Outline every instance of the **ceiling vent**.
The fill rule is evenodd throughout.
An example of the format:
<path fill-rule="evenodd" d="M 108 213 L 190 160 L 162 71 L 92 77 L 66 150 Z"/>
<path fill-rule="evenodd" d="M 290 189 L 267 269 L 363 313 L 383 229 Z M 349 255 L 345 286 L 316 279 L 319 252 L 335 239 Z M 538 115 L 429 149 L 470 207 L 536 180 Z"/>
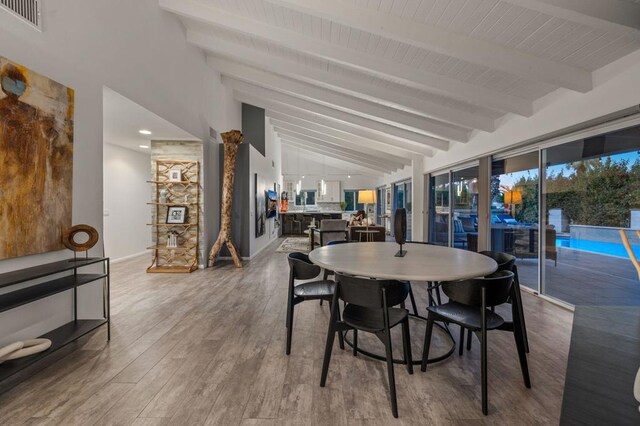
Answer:
<path fill-rule="evenodd" d="M 0 8 L 5 9 L 20 19 L 24 21 L 38 30 L 42 32 L 41 13 L 41 4 L 42 0 L 0 0 Z"/>

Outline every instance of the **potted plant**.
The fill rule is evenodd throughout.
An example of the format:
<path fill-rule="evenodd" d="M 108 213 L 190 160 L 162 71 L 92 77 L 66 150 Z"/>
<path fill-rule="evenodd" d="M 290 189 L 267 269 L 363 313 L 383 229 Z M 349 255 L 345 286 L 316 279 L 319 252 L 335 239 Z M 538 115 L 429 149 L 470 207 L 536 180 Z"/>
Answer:
<path fill-rule="evenodd" d="M 343 201 L 340 203 L 340 207 L 343 213 L 346 210 L 347 204 L 345 201 Z"/>

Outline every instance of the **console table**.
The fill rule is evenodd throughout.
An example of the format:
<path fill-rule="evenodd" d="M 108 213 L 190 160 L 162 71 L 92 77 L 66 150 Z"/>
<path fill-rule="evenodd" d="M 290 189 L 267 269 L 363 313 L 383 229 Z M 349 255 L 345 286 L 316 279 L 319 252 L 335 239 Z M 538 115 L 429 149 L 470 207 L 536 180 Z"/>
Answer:
<path fill-rule="evenodd" d="M 46 351 L 23 358 L 7 361 L 0 365 L 0 393 L 9 389 L 14 385 L 11 376 L 40 360 L 59 349 L 101 326 L 107 324 L 107 337 L 110 341 L 110 299 L 109 258 L 81 258 L 54 262 L 0 274 L 0 289 L 9 288 L 41 278 L 51 278 L 25 288 L 21 286 L 15 290 L 0 294 L 0 313 L 67 291 L 71 291 L 73 299 L 73 320 L 39 337 L 51 340 L 52 346 Z M 79 319 L 77 312 L 77 288 L 103 279 L 103 319 Z M 84 267 L 102 264 L 102 273 L 86 273 L 79 271 Z"/>

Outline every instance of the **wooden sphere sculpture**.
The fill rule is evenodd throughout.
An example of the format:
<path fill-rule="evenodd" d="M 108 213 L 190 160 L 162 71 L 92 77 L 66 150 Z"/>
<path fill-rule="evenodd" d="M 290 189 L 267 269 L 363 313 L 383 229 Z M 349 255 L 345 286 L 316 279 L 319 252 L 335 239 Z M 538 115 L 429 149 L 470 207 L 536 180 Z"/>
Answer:
<path fill-rule="evenodd" d="M 62 240 L 63 244 L 69 249 L 75 252 L 85 252 L 95 246 L 99 239 L 99 235 L 96 229 L 86 224 L 79 224 L 81 225 L 76 225 L 70 228 L 63 233 Z M 89 238 L 83 243 L 76 242 L 75 237 L 78 233 L 85 233 Z"/>

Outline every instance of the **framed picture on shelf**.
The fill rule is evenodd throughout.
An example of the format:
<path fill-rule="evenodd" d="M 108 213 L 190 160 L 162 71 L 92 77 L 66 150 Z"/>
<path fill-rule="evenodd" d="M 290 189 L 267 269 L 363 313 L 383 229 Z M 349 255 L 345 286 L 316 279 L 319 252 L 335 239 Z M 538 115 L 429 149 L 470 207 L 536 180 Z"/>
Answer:
<path fill-rule="evenodd" d="M 181 182 L 182 180 L 182 174 L 181 169 L 175 168 L 174 169 L 170 169 L 168 173 L 169 173 L 168 181 L 171 182 Z"/>
<path fill-rule="evenodd" d="M 169 206 L 167 209 L 167 213 L 166 224 L 184 224 L 187 222 L 188 214 L 188 210 L 186 206 Z"/>

